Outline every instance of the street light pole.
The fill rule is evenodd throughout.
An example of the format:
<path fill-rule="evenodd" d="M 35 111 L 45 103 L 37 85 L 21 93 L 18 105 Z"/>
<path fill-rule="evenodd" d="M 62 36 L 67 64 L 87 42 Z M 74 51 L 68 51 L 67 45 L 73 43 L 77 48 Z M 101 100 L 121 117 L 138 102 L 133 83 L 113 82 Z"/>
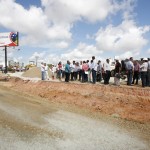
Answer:
<path fill-rule="evenodd" d="M 5 46 L 5 72 L 6 74 L 8 70 L 7 65 L 7 46 Z"/>
<path fill-rule="evenodd" d="M 37 66 L 39 56 L 34 57 L 36 58 L 36 68 Z"/>

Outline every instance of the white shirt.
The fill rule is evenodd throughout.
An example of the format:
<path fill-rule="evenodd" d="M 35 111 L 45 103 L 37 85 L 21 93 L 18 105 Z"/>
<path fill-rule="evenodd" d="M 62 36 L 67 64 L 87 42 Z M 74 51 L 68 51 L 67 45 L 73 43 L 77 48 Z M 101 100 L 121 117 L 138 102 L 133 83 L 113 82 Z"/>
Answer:
<path fill-rule="evenodd" d="M 71 72 L 74 72 L 75 65 L 74 64 L 70 64 Z"/>
<path fill-rule="evenodd" d="M 55 66 L 53 67 L 52 68 L 51 70 L 53 74 L 54 73 L 56 72 L 56 67 Z"/>
<path fill-rule="evenodd" d="M 104 62 L 104 71 L 107 71 L 105 70 L 110 71 L 111 69 L 110 64 L 106 62 L 105 64 Z"/>
<path fill-rule="evenodd" d="M 145 62 L 139 67 L 141 68 L 141 72 L 147 72 L 148 68 L 148 64 L 149 63 Z"/>
<path fill-rule="evenodd" d="M 98 66 L 97 64 L 97 71 L 101 72 L 102 71 L 102 67 L 101 62 Z"/>
<path fill-rule="evenodd" d="M 90 68 L 95 70 L 96 72 L 97 70 L 97 65 L 95 60 L 93 60 L 92 64 L 91 62 Z"/>
<path fill-rule="evenodd" d="M 44 72 L 45 71 L 45 67 L 42 63 L 41 65 L 41 71 Z"/>
<path fill-rule="evenodd" d="M 150 70 L 150 61 L 148 61 L 148 70 Z"/>
<path fill-rule="evenodd" d="M 48 66 L 46 64 L 45 69 L 45 71 L 48 71 Z"/>

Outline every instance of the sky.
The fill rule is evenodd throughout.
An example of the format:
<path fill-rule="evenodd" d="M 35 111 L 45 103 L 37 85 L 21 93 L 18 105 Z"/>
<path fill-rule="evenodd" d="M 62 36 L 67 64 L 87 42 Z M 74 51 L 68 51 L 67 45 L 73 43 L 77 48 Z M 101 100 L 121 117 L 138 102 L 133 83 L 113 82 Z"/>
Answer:
<path fill-rule="evenodd" d="M 42 62 L 57 64 L 60 60 L 64 63 L 68 60 L 72 61 L 73 60 L 77 61 L 91 59 L 92 56 L 95 56 L 97 60 L 104 60 L 108 58 L 115 58 L 116 56 L 122 59 L 132 57 L 139 60 L 142 57 L 150 57 L 150 1 L 148 0 L 76 0 L 0 0 L 0 33 L 6 32 L 17 31 L 19 32 L 19 46 L 14 48 L 11 47 L 7 48 L 8 52 L 8 61 L 13 59 L 13 61 L 27 64 L 31 61 L 35 61 L 38 56 L 38 62 Z M 0 48 L 0 64 L 4 62 L 4 53 L 3 48 Z"/>

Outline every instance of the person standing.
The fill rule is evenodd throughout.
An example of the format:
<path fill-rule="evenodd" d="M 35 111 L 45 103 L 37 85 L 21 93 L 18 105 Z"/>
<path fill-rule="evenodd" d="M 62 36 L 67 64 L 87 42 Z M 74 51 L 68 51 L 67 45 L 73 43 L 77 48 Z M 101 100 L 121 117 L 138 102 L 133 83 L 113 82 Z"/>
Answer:
<path fill-rule="evenodd" d="M 82 61 L 80 61 L 79 68 L 80 66 L 79 73 L 79 81 L 81 81 L 82 77 Z"/>
<path fill-rule="evenodd" d="M 58 64 L 57 69 L 57 76 L 60 81 L 61 81 L 62 73 L 62 65 L 61 60 Z"/>
<path fill-rule="evenodd" d="M 109 64 L 110 60 L 108 59 L 106 59 L 106 63 L 104 63 L 104 84 L 109 84 L 109 80 L 110 80 L 111 73 L 110 68 L 111 70 L 110 66 L 110 62 Z"/>
<path fill-rule="evenodd" d="M 52 80 L 56 79 L 55 78 L 56 68 L 54 65 L 52 65 L 50 71 L 51 69 L 52 76 Z"/>
<path fill-rule="evenodd" d="M 115 76 L 114 77 L 114 84 L 119 86 L 120 84 L 120 78 L 121 74 L 120 76 L 121 68 L 121 62 L 120 64 L 119 60 L 116 59 L 116 62 L 114 72 Z"/>
<path fill-rule="evenodd" d="M 147 58 L 145 58 L 143 59 L 143 63 L 140 67 L 141 71 L 141 73 L 142 87 L 145 87 L 146 85 L 147 73 L 148 67 Z"/>
<path fill-rule="evenodd" d="M 132 84 L 134 84 L 135 79 L 136 81 L 136 85 L 138 85 L 139 75 L 140 70 L 140 66 L 137 60 L 135 61 L 134 62 L 134 71 Z"/>
<path fill-rule="evenodd" d="M 93 60 L 91 60 L 89 64 L 89 71 L 88 78 L 88 82 L 92 82 L 92 66 Z"/>
<path fill-rule="evenodd" d="M 96 82 L 96 77 L 97 65 L 95 60 L 95 56 L 92 56 L 92 62 L 91 66 L 92 70 L 92 76 L 93 84 L 97 83 Z"/>
<path fill-rule="evenodd" d="M 67 64 L 65 66 L 65 82 L 69 82 L 71 69 L 70 66 L 70 61 L 67 61 Z"/>
<path fill-rule="evenodd" d="M 76 81 L 78 79 L 78 75 L 80 70 L 79 62 L 77 62 L 75 63 L 74 74 L 74 80 Z"/>
<path fill-rule="evenodd" d="M 74 81 L 74 71 L 75 65 L 75 61 L 72 62 L 74 63 L 70 64 L 71 72 L 71 81 Z"/>
<path fill-rule="evenodd" d="M 43 61 L 41 64 L 41 80 L 45 80 L 45 67 Z"/>
<path fill-rule="evenodd" d="M 98 62 L 97 69 L 97 82 L 101 82 L 102 78 L 102 67 L 100 59 Z"/>
<path fill-rule="evenodd" d="M 83 60 L 82 71 L 82 82 L 87 82 L 88 80 L 88 71 L 89 67 L 87 63 L 84 61 Z"/>
<path fill-rule="evenodd" d="M 44 62 L 45 70 L 45 79 L 48 80 L 49 80 L 49 76 L 48 72 L 49 68 L 47 64 L 45 63 Z"/>
<path fill-rule="evenodd" d="M 127 85 L 131 86 L 132 82 L 133 72 L 134 71 L 133 58 L 131 57 L 126 64 L 127 74 Z"/>

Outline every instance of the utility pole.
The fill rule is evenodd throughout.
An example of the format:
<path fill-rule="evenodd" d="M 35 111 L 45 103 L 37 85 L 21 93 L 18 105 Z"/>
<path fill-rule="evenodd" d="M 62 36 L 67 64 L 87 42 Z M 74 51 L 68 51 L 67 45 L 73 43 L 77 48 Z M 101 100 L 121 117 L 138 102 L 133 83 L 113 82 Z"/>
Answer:
<path fill-rule="evenodd" d="M 7 65 L 7 46 L 5 46 L 5 72 L 6 74 L 8 70 Z"/>
<path fill-rule="evenodd" d="M 39 56 L 34 57 L 36 58 L 36 66 L 37 68 L 37 63 Z"/>

